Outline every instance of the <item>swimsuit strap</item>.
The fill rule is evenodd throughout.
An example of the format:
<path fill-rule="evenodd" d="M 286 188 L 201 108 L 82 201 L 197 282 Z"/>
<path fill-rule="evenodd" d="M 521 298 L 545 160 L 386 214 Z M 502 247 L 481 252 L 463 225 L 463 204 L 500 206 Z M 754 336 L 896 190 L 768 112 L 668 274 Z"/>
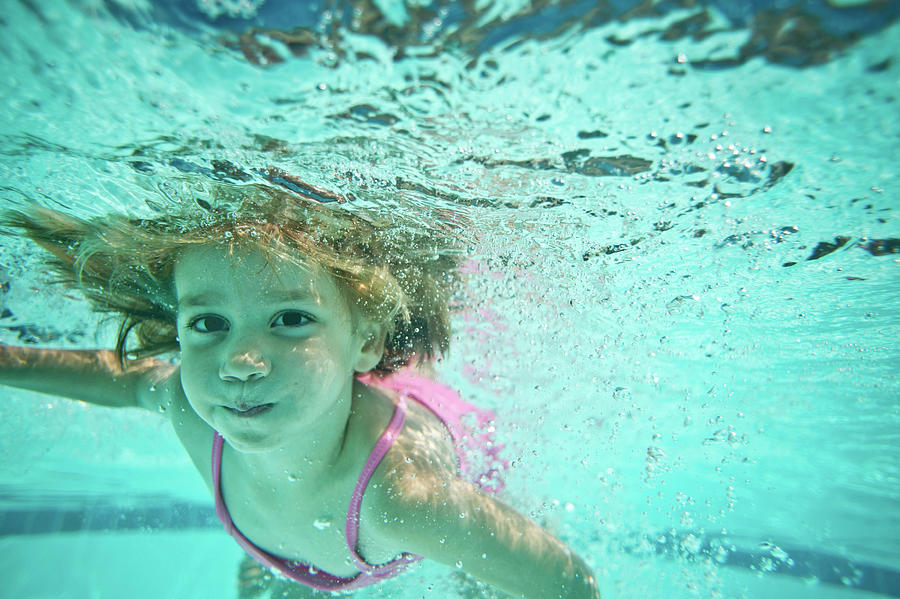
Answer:
<path fill-rule="evenodd" d="M 393 575 L 395 570 L 422 558 L 408 553 L 403 553 L 401 557 L 387 565 L 389 569 L 384 569 L 384 565 L 376 567 L 369 564 L 358 554 L 357 549 L 360 509 L 363 494 L 374 472 L 399 435 L 404 425 L 406 416 L 407 406 L 405 394 L 400 394 L 393 416 L 389 424 L 382 434 L 369 456 L 358 479 L 349 504 L 345 526 L 345 536 L 354 564 L 363 572 L 381 577 Z"/>

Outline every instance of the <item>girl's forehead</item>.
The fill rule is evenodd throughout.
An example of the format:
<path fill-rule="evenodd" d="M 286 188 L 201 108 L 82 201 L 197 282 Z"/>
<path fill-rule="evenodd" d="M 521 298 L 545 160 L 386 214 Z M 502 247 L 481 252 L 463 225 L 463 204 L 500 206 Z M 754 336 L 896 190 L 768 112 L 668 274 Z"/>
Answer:
<path fill-rule="evenodd" d="M 188 248 L 179 253 L 175 261 L 174 281 L 178 298 L 195 291 L 217 290 L 223 292 L 233 287 L 233 291 L 250 294 L 274 291 L 302 292 L 316 296 L 333 297 L 340 294 L 335 281 L 323 268 L 311 261 L 280 256 L 275 252 L 264 252 L 261 248 L 207 245 Z"/>

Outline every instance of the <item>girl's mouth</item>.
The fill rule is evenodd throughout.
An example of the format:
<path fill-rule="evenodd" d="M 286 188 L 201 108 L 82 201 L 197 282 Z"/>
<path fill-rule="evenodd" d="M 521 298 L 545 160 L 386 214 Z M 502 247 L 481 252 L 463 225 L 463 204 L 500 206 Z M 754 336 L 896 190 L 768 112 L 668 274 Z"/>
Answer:
<path fill-rule="evenodd" d="M 248 418 L 264 414 L 273 408 L 275 404 L 271 403 L 267 403 L 251 407 L 245 410 L 223 406 L 227 410 L 231 413 L 239 417 Z"/>

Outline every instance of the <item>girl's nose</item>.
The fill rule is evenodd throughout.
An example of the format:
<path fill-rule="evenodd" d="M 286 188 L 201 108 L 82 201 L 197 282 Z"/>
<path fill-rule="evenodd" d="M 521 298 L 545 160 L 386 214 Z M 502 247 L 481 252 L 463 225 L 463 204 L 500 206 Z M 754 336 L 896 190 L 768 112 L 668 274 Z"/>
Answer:
<path fill-rule="evenodd" d="M 236 352 L 224 360 L 220 368 L 220 379 L 233 382 L 245 382 L 254 381 L 263 378 L 269 374 L 270 368 L 269 361 L 262 356 L 259 352 L 253 351 Z"/>

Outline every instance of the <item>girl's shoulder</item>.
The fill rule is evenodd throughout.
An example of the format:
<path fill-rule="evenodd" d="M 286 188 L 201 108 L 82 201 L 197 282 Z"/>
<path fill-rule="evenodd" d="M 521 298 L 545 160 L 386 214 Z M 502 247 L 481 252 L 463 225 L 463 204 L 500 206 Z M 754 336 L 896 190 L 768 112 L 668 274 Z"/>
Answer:
<path fill-rule="evenodd" d="M 405 419 L 390 447 L 377 466 L 366 489 L 363 508 L 372 518 L 383 518 L 397 496 L 422 491 L 458 474 L 458 459 L 456 447 L 449 431 L 441 419 L 422 402 L 407 394 L 405 390 L 392 387 L 381 386 L 377 384 L 370 385 L 372 392 L 381 398 L 372 427 L 369 431 L 369 447 L 373 447 L 388 428 L 398 409 L 404 410 L 400 403 L 405 404 Z"/>
<path fill-rule="evenodd" d="M 398 431 L 395 439 L 376 470 L 375 475 L 426 468 L 456 474 L 458 462 L 455 444 L 448 428 L 439 415 L 429 407 L 432 390 L 442 386 L 422 376 L 405 373 L 384 379 L 368 378 L 361 381 L 379 398 L 376 417 L 370 419 L 371 427 L 368 433 L 376 440 L 382 436 L 399 410 L 404 412 L 403 426 Z"/>
<path fill-rule="evenodd" d="M 212 450 L 214 431 L 194 410 L 190 404 L 183 390 L 180 379 L 180 372 L 179 368 L 173 368 L 165 381 L 160 381 L 157 387 L 157 393 L 164 394 L 165 412 L 176 435 L 208 487 L 212 490 Z"/>

